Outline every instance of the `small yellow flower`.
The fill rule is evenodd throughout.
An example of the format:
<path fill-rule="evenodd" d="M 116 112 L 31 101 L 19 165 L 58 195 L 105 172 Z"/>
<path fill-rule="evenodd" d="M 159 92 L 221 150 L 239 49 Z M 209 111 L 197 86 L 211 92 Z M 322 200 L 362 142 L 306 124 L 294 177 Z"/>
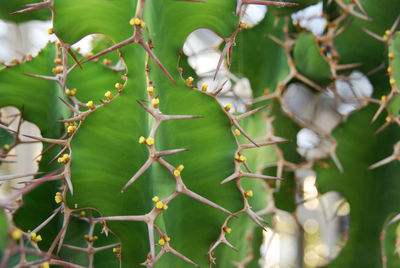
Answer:
<path fill-rule="evenodd" d="M 54 29 L 53 28 L 49 28 L 48 30 L 47 28 L 47 34 L 51 35 L 52 34 L 54 33 Z"/>
<path fill-rule="evenodd" d="M 86 104 L 87 107 L 92 110 L 95 109 L 95 105 L 94 105 L 93 101 L 88 101 Z"/>
<path fill-rule="evenodd" d="M 248 159 L 244 156 L 242 154 L 239 158 L 240 163 L 241 162 L 244 162 Z"/>
<path fill-rule="evenodd" d="M 381 101 L 386 101 L 387 100 L 387 96 L 383 95 L 382 97 L 381 95 Z"/>
<path fill-rule="evenodd" d="M 153 96 L 154 90 L 155 89 L 151 86 L 149 86 L 148 88 L 147 86 L 147 91 L 149 95 L 149 96 Z"/>
<path fill-rule="evenodd" d="M 164 239 L 167 243 L 168 242 L 170 241 L 170 238 L 167 236 L 165 236 Z"/>
<path fill-rule="evenodd" d="M 142 135 L 139 139 L 139 143 L 146 143 L 146 140 Z"/>
<path fill-rule="evenodd" d="M 62 65 L 62 60 L 58 58 L 57 57 L 54 61 L 55 64 L 58 65 Z"/>
<path fill-rule="evenodd" d="M 146 144 L 150 146 L 154 144 L 154 138 L 150 137 L 146 139 Z"/>
<path fill-rule="evenodd" d="M 389 52 L 391 53 L 388 53 L 388 57 L 392 59 L 394 58 L 394 57 L 393 53 Z"/>
<path fill-rule="evenodd" d="M 123 85 L 119 83 L 116 83 L 115 86 L 116 89 L 121 90 L 123 87 Z"/>
<path fill-rule="evenodd" d="M 223 228 L 224 232 L 229 233 L 227 234 L 231 233 L 231 228 L 230 228 L 226 226 L 226 227 Z"/>
<path fill-rule="evenodd" d="M 229 112 L 231 110 L 232 106 L 233 105 L 229 103 L 225 106 L 224 110 L 225 108 L 225 111 Z"/>
<path fill-rule="evenodd" d="M 78 214 L 78 218 L 81 218 L 85 216 L 86 215 L 85 211 L 81 211 L 79 215 Z"/>
<path fill-rule="evenodd" d="M 164 204 L 162 209 L 165 210 L 169 209 L 168 208 L 168 205 L 166 205 Z"/>
<path fill-rule="evenodd" d="M 63 66 L 57 66 L 55 69 L 55 73 L 58 73 L 56 74 L 61 73 L 63 72 Z"/>
<path fill-rule="evenodd" d="M 389 81 L 391 85 L 394 85 L 395 83 L 395 79 L 392 78 L 391 77 Z"/>
<path fill-rule="evenodd" d="M 62 194 L 59 192 L 57 192 L 54 198 L 55 198 L 55 201 L 57 204 L 62 202 L 63 200 Z"/>
<path fill-rule="evenodd" d="M 385 33 L 385 35 L 390 35 L 390 30 L 386 30 Z"/>
<path fill-rule="evenodd" d="M 163 209 L 164 205 L 161 201 L 157 201 L 155 205 L 157 209 Z"/>
<path fill-rule="evenodd" d="M 49 262 L 45 262 L 39 267 L 42 268 L 49 268 L 50 267 Z"/>
<path fill-rule="evenodd" d="M 209 86 L 205 83 L 203 83 L 201 89 L 202 91 L 206 91 L 208 87 Z"/>
<path fill-rule="evenodd" d="M 69 154 L 64 154 L 64 155 L 58 158 L 58 162 L 61 163 L 65 164 L 66 163 L 69 161 Z"/>
<path fill-rule="evenodd" d="M 165 241 L 162 237 L 160 240 L 159 238 L 158 244 L 162 246 L 165 244 Z"/>
<path fill-rule="evenodd" d="M 17 240 L 21 238 L 22 236 L 22 231 L 20 229 L 16 228 L 11 232 L 11 237 L 15 240 Z"/>
<path fill-rule="evenodd" d="M 173 173 L 175 177 L 179 176 L 181 172 L 177 169 L 175 169 Z"/>
<path fill-rule="evenodd" d="M 236 137 L 237 136 L 238 136 L 242 133 L 237 129 L 234 131 Z"/>
<path fill-rule="evenodd" d="M 105 94 L 105 96 L 108 100 L 112 100 L 114 98 L 113 94 L 109 91 L 108 90 Z"/>
<path fill-rule="evenodd" d="M 59 49 L 61 47 L 61 43 L 58 39 L 58 41 L 56 41 L 56 45 Z"/>
<path fill-rule="evenodd" d="M 253 191 L 251 190 L 249 190 L 245 192 L 245 196 L 248 197 L 252 197 L 253 195 Z"/>
<path fill-rule="evenodd" d="M 241 22 L 239 24 L 239 28 L 243 29 L 247 29 L 248 27 L 249 26 L 245 23 Z"/>
<path fill-rule="evenodd" d="M 4 146 L 3 144 L 3 149 L 4 151 L 8 151 L 10 149 L 10 145 L 9 144 L 5 144 Z"/>
<path fill-rule="evenodd" d="M 106 66 L 110 66 L 112 62 L 112 60 L 104 58 L 103 60 L 103 64 Z"/>
<path fill-rule="evenodd" d="M 159 197 L 158 196 L 154 196 L 152 199 L 153 202 L 157 203 L 159 201 Z"/>
<path fill-rule="evenodd" d="M 391 120 L 391 116 L 389 115 L 385 118 L 386 122 L 390 122 Z"/>
<path fill-rule="evenodd" d="M 42 239 L 41 235 L 37 235 L 36 233 L 31 233 L 31 241 L 38 243 L 38 242 L 42 241 Z"/>
<path fill-rule="evenodd" d="M 390 65 L 387 69 L 387 73 L 388 71 L 389 75 L 392 71 L 392 67 Z"/>
<path fill-rule="evenodd" d="M 192 79 L 194 78 L 190 76 L 186 79 L 186 83 L 189 85 L 192 83 L 194 79 Z"/>
<path fill-rule="evenodd" d="M 177 171 L 178 169 L 181 173 L 182 171 L 184 168 L 184 167 L 182 164 L 178 166 Z"/>
<path fill-rule="evenodd" d="M 72 133 L 76 130 L 76 126 L 68 126 L 67 131 L 68 133 Z"/>
<path fill-rule="evenodd" d="M 93 52 L 90 52 L 86 55 L 88 58 L 93 56 L 94 55 Z"/>
<path fill-rule="evenodd" d="M 121 248 L 113 248 L 113 252 L 117 254 L 119 254 L 121 252 Z"/>
<path fill-rule="evenodd" d="M 145 23 L 138 18 L 132 18 L 129 23 L 131 24 L 129 25 L 135 26 L 139 26 L 144 27 L 145 25 Z"/>
<path fill-rule="evenodd" d="M 154 108 L 158 108 L 159 104 L 159 102 L 160 102 L 158 98 L 154 98 L 152 101 L 152 104 Z"/>

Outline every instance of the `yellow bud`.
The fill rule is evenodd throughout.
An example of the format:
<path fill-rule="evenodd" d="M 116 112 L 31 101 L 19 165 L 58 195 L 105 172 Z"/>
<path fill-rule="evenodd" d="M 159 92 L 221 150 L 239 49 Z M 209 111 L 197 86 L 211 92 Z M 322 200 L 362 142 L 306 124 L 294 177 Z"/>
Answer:
<path fill-rule="evenodd" d="M 394 85 L 395 83 L 395 79 L 392 78 L 391 77 L 389 81 L 391 85 Z"/>
<path fill-rule="evenodd" d="M 208 87 L 209 86 L 205 83 L 203 83 L 201 89 L 202 91 L 206 91 Z"/>
<path fill-rule="evenodd" d="M 248 27 L 249 26 L 245 23 L 241 22 L 239 24 L 239 28 L 243 29 L 247 29 Z"/>
<path fill-rule="evenodd" d="M 154 108 L 158 108 L 159 103 L 159 99 L 158 98 L 154 98 L 152 101 L 152 104 Z"/>
<path fill-rule="evenodd" d="M 394 57 L 393 53 L 389 52 L 391 53 L 388 53 L 388 57 L 392 59 Z"/>
<path fill-rule="evenodd" d="M 381 95 L 381 101 L 386 101 L 387 100 L 387 96 L 383 95 L 382 97 Z"/>
<path fill-rule="evenodd" d="M 94 55 L 93 52 L 89 52 L 87 55 L 88 58 L 93 56 Z"/>
<path fill-rule="evenodd" d="M 39 235 L 36 237 L 36 241 L 34 242 L 38 242 L 37 243 L 41 241 L 42 241 L 42 239 L 41 235 Z"/>
<path fill-rule="evenodd" d="M 95 235 L 93 238 L 93 242 L 94 241 L 98 240 L 98 236 Z"/>
<path fill-rule="evenodd" d="M 45 262 L 39 267 L 42 268 L 49 268 L 50 267 L 49 262 Z"/>
<path fill-rule="evenodd" d="M 70 126 L 67 128 L 67 132 L 69 133 L 73 133 L 76 129 L 76 126 Z"/>
<path fill-rule="evenodd" d="M 67 96 L 71 96 L 71 91 L 68 89 L 66 89 L 65 92 Z"/>
<path fill-rule="evenodd" d="M 56 73 L 62 73 L 63 71 L 63 66 L 57 66 L 55 69 Z"/>
<path fill-rule="evenodd" d="M 36 243 L 42 241 L 42 239 L 41 235 L 37 235 L 37 234 L 33 232 L 32 234 L 31 232 L 31 241 L 36 242 Z"/>
<path fill-rule="evenodd" d="M 110 91 L 107 91 L 105 94 L 105 95 L 108 100 L 112 100 L 114 96 L 112 94 Z"/>
<path fill-rule="evenodd" d="M 57 192 L 54 198 L 55 198 L 55 201 L 57 204 L 62 202 L 63 201 L 62 194 L 59 192 Z"/>
<path fill-rule="evenodd" d="M 389 75 L 392 71 L 392 67 L 390 65 L 387 69 L 387 73 L 388 71 Z"/>
<path fill-rule="evenodd" d="M 47 34 L 51 35 L 52 34 L 54 33 L 54 29 L 53 28 L 49 28 L 48 30 L 47 28 Z"/>
<path fill-rule="evenodd" d="M 139 143 L 146 143 L 146 140 L 142 135 L 139 139 Z"/>
<path fill-rule="evenodd" d="M 234 131 L 236 137 L 237 136 L 238 136 L 242 133 L 237 129 Z"/>
<path fill-rule="evenodd" d="M 3 149 L 4 151 L 8 151 L 10 149 L 10 145 L 9 144 L 5 144 L 4 146 L 3 144 Z"/>
<path fill-rule="evenodd" d="M 241 162 L 245 162 L 247 160 L 245 156 L 241 155 L 239 158 L 240 163 Z"/>
<path fill-rule="evenodd" d="M 159 238 L 158 244 L 162 246 L 165 244 L 165 241 L 162 237 L 160 240 Z"/>
<path fill-rule="evenodd" d="M 164 239 L 167 243 L 168 242 L 170 241 L 170 238 L 167 236 L 165 236 Z"/>
<path fill-rule="evenodd" d="M 54 63 L 57 65 L 62 65 L 62 60 L 58 58 L 56 58 L 55 60 L 54 58 Z"/>
<path fill-rule="evenodd" d="M 103 59 L 103 63 L 106 67 L 107 66 L 111 65 L 112 61 L 109 59 L 105 59 L 107 58 Z"/>
<path fill-rule="evenodd" d="M 135 25 L 135 18 L 131 18 L 133 19 L 130 19 L 129 24 L 133 26 Z"/>
<path fill-rule="evenodd" d="M 75 88 L 70 91 L 70 96 L 75 96 L 76 92 L 77 94 L 77 89 Z"/>
<path fill-rule="evenodd" d="M 155 205 L 157 209 L 163 209 L 164 205 L 161 201 L 157 201 Z"/>
<path fill-rule="evenodd" d="M 121 248 L 113 248 L 113 252 L 117 254 L 121 252 Z"/>
<path fill-rule="evenodd" d="M 186 81 L 186 82 L 189 86 L 193 81 L 194 80 L 193 77 L 191 77 L 191 76 L 187 78 Z"/>
<path fill-rule="evenodd" d="M 18 64 L 19 64 L 19 61 L 15 56 L 12 60 L 13 63 Z"/>
<path fill-rule="evenodd" d="M 116 89 L 121 90 L 123 87 L 123 85 L 119 83 L 116 83 L 115 86 Z"/>
<path fill-rule="evenodd" d="M 229 233 L 227 234 L 231 233 L 231 228 L 227 227 L 225 227 L 223 228 L 224 232 Z"/>
<path fill-rule="evenodd" d="M 391 116 L 390 115 L 385 118 L 386 122 L 390 122 L 391 120 Z"/>
<path fill-rule="evenodd" d="M 153 202 L 157 203 L 159 201 L 159 197 L 158 196 L 154 196 L 152 199 Z"/>
<path fill-rule="evenodd" d="M 240 156 L 239 155 L 235 155 L 235 160 L 238 160 L 239 161 Z"/>
<path fill-rule="evenodd" d="M 173 176 L 177 176 L 176 177 L 180 175 L 181 172 L 177 169 L 175 169 L 173 173 L 175 175 Z"/>
<path fill-rule="evenodd" d="M 60 41 L 56 41 L 56 45 L 59 49 L 61 46 L 61 42 Z"/>
<path fill-rule="evenodd" d="M 183 165 L 179 165 L 177 169 L 177 171 L 178 169 L 181 173 L 184 168 L 184 166 Z"/>
<path fill-rule="evenodd" d="M 81 211 L 78 217 L 81 218 L 85 216 L 86 215 L 85 211 Z"/>
<path fill-rule="evenodd" d="M 75 52 L 79 52 L 81 48 L 79 47 L 78 46 L 75 50 L 77 51 Z"/>
<path fill-rule="evenodd" d="M 32 58 L 33 58 L 31 53 L 27 53 L 27 55 L 26 55 L 28 60 L 32 60 Z"/>
<path fill-rule="evenodd" d="M 146 139 L 146 144 L 150 146 L 154 144 L 154 139 L 151 137 L 150 137 Z"/>
<path fill-rule="evenodd" d="M 93 101 L 88 101 L 86 104 L 87 107 L 92 110 L 95 109 L 95 105 L 94 105 Z"/>
<path fill-rule="evenodd" d="M 385 35 L 390 35 L 390 30 L 386 30 L 385 33 Z"/>
<path fill-rule="evenodd" d="M 252 197 L 253 195 L 253 194 L 252 190 L 249 190 L 245 192 L 245 196 L 248 197 Z"/>
<path fill-rule="evenodd" d="M 22 231 L 19 229 L 18 228 L 14 229 L 11 233 L 11 237 L 15 240 L 17 240 L 21 238 L 22 236 Z"/>
<path fill-rule="evenodd" d="M 225 108 L 225 111 L 229 112 L 231 110 L 232 106 L 233 105 L 229 103 L 225 106 L 224 110 Z"/>
<path fill-rule="evenodd" d="M 64 154 L 64 155 L 58 158 L 58 162 L 61 163 L 65 164 L 66 163 L 69 161 L 69 156 L 68 154 Z"/>
<path fill-rule="evenodd" d="M 151 86 L 149 86 L 148 88 L 147 86 L 147 91 L 149 95 L 149 96 L 153 96 L 154 90 L 155 89 Z"/>
<path fill-rule="evenodd" d="M 168 206 L 164 204 L 162 209 L 165 210 L 169 209 L 168 208 Z"/>
<path fill-rule="evenodd" d="M 383 35 L 383 40 L 386 41 L 388 40 L 388 36 L 386 35 L 387 34 Z"/>

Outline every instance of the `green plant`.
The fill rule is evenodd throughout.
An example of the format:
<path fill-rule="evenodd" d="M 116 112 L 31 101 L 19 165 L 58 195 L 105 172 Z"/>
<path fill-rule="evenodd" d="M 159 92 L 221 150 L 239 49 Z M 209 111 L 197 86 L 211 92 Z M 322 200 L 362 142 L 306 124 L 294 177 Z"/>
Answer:
<path fill-rule="evenodd" d="M 48 0 L 34 4 L 22 0 L 0 5 L 1 18 L 17 21 L 52 18 L 53 26 L 49 33 L 55 33 L 59 41 L 47 45 L 37 57 L 26 56 L 22 62 L 4 63 L 0 70 L 0 107 L 15 106 L 21 111 L 21 120 L 30 121 L 39 127 L 42 137 L 29 137 L 45 144 L 36 178 L 15 193 L 0 200 L 2 211 L 0 222 L 1 267 L 41 265 L 56 265 L 70 267 L 131 267 L 140 264 L 151 267 L 230 266 L 232 261 L 247 267 L 257 267 L 263 227 L 274 225 L 270 217 L 279 207 L 292 211 L 295 204 L 290 186 L 297 182 L 289 172 L 305 170 L 316 172 L 321 191 L 336 190 L 343 194 L 351 205 L 349 242 L 329 267 L 396 267 L 400 261 L 393 253 L 396 248 L 396 219 L 388 216 L 400 212 L 399 124 L 400 36 L 397 31 L 400 2 L 393 0 L 384 0 L 378 4 L 371 1 L 323 1 L 327 24 L 323 34 L 318 36 L 293 25 L 289 14 L 319 1 L 307 0 L 283 7 L 273 7 L 274 2 L 249 0 L 165 1 Z M 243 114 L 231 113 L 232 104 L 222 105 L 217 97 L 224 85 L 212 92 L 199 83 L 181 50 L 188 35 L 198 28 L 208 28 L 226 38 L 215 77 L 227 56 L 232 74 L 250 79 L 253 97 L 251 108 Z M 335 105 L 327 106 L 335 116 L 334 124 L 322 129 L 301 110 L 293 110 L 291 103 L 299 100 L 289 92 L 307 92 L 307 100 L 322 99 L 328 91 L 334 94 Z M 299 127 L 313 129 L 321 139 L 320 154 L 310 156 L 297 150 L 295 140 Z M 242 8 L 250 4 L 272 4 L 266 18 L 251 30 L 242 21 Z M 1 162 L 14 147 L 23 142 L 19 133 L 0 122 Z M 82 56 L 71 48 L 72 44 L 91 33 L 101 33 L 105 37 L 94 46 L 93 54 Z M 374 88 L 373 97 L 363 93 L 356 81 L 370 80 Z M 357 110 L 348 117 L 338 112 L 338 103 L 352 104 Z M 23 205 L 14 212 L 15 201 L 23 195 Z M 123 68 L 110 67 L 110 60 L 123 62 Z M 4 175 L 0 180 L 5 181 L 21 176 Z M 348 85 L 347 98 L 343 97 L 343 83 Z M 309 85 L 313 90 L 306 89 L 295 82 Z M 366 74 L 372 71 L 368 78 L 352 69 Z M 276 169 L 266 167 L 274 161 Z M 11 15 L 25 4 L 26 8 Z"/>

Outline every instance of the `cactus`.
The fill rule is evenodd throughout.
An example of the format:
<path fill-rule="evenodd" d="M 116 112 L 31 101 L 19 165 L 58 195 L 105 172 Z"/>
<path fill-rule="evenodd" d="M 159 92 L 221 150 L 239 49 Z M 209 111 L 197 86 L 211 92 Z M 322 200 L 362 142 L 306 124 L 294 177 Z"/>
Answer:
<path fill-rule="evenodd" d="M 343 194 L 351 206 L 349 240 L 337 259 L 326 265 L 333 267 L 397 267 L 400 261 L 392 252 L 398 250 L 396 231 L 399 220 L 399 125 L 400 37 L 398 30 L 400 4 L 393 0 L 385 0 L 378 4 L 366 1 L 323 1 L 323 11 L 328 19 L 323 34 L 317 35 L 294 24 L 290 14 L 317 2 L 313 0 L 286 2 L 245 0 L 127 1 L 88 0 L 84 1 L 48 0 L 38 3 L 22 0 L 0 6 L 0 18 L 18 22 L 40 19 L 51 19 L 54 26 L 46 31 L 59 40 L 46 45 L 37 56 L 27 55 L 0 66 L 0 107 L 13 106 L 19 109 L 19 127 L 24 120 L 37 124 L 42 137 L 26 136 L 30 141 L 43 143 L 38 173 L 1 175 L 0 182 L 34 176 L 34 180 L 25 182 L 22 188 L 0 200 L 0 267 L 28 266 L 103 267 L 132 267 L 138 265 L 149 267 L 233 267 L 258 267 L 263 228 L 276 226 L 271 219 L 279 207 L 293 213 L 295 206 L 294 191 L 298 188 L 297 171 L 315 172 L 321 192 L 336 190 Z M 225 83 L 212 90 L 189 68 L 182 47 L 188 35 L 198 28 L 208 28 L 224 38 L 220 59 L 212 75 L 215 80 L 226 65 L 234 76 L 249 78 L 252 90 L 252 99 L 245 112 L 237 114 L 235 104 L 222 102 Z M 13 129 L 5 122 L 0 122 L 0 163 L 10 161 L 14 147 L 27 142 L 19 128 Z M 269 5 L 267 15 L 260 24 L 250 29 L 244 21 L 244 12 L 249 5 Z M 313 151 L 296 148 L 295 139 L 300 128 L 311 130 L 321 141 Z M 92 33 L 103 34 L 88 55 L 81 55 L 71 45 Z M 355 107 L 350 115 L 340 111 L 339 104 Z"/>

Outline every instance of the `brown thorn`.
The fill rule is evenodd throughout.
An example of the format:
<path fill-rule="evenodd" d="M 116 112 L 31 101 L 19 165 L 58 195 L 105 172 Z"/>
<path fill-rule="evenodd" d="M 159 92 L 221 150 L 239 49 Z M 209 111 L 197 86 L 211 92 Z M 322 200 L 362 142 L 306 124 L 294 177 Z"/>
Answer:
<path fill-rule="evenodd" d="M 219 59 L 213 79 L 215 80 L 220 68 L 225 57 L 228 51 L 233 44 L 232 36 L 233 38 L 236 34 L 235 33 L 237 33 L 238 29 L 237 29 L 234 34 L 227 40 L 224 48 Z"/>
<path fill-rule="evenodd" d="M 245 149 L 259 147 L 267 146 L 281 143 L 288 142 L 290 141 L 288 140 L 284 139 L 286 140 L 280 140 L 268 142 L 263 143 L 259 143 L 257 144 L 258 146 L 253 145 L 255 144 L 242 144 L 240 145 L 241 149 Z"/>
<path fill-rule="evenodd" d="M 53 81 L 57 81 L 59 80 L 55 77 L 51 76 L 46 76 L 34 74 L 22 73 L 22 75 L 23 75 L 36 78 L 47 80 Z"/>
<path fill-rule="evenodd" d="M 390 30 L 390 33 L 393 34 L 396 28 L 400 21 L 400 14 L 396 19 Z"/>
<path fill-rule="evenodd" d="M 267 107 L 267 105 L 263 105 L 263 106 L 257 108 L 250 111 L 244 113 L 238 116 L 235 116 L 235 119 L 238 120 L 239 120 L 254 114 L 263 109 Z"/>
<path fill-rule="evenodd" d="M 6 175 L 0 176 L 0 181 L 4 181 L 11 180 L 15 179 L 22 178 L 30 176 L 34 176 L 44 174 L 44 172 L 37 172 L 33 173 L 29 173 L 16 175 Z"/>
<path fill-rule="evenodd" d="M 152 158 L 148 158 L 146 162 L 143 165 L 137 172 L 125 185 L 121 190 L 120 193 L 124 193 L 122 192 L 126 190 L 127 186 L 128 187 L 140 177 L 150 166 L 153 162 L 154 160 Z"/>
<path fill-rule="evenodd" d="M 379 116 L 381 114 L 385 107 L 385 105 L 380 105 L 379 109 L 377 111 L 374 115 L 371 121 L 371 123 L 375 122 L 375 121 Z"/>
<path fill-rule="evenodd" d="M 226 178 L 222 181 L 221 180 L 220 184 L 224 184 L 235 179 L 239 177 L 239 174 L 235 172 L 236 173 L 234 173 Z"/>
<path fill-rule="evenodd" d="M 231 215 L 232 213 L 227 210 L 224 208 L 203 197 L 186 188 L 185 187 L 182 191 L 182 193 L 205 204 L 215 208 L 226 213 Z"/>
<path fill-rule="evenodd" d="M 141 102 L 137 100 L 136 100 L 139 105 L 148 112 L 154 117 L 156 117 L 156 115 L 154 111 L 145 105 Z"/>
<path fill-rule="evenodd" d="M 19 14 L 32 11 L 46 8 L 50 8 L 51 6 L 51 1 L 44 1 L 46 2 L 41 2 L 30 4 L 28 4 L 24 6 L 25 8 L 21 10 L 10 13 L 11 15 L 18 14 Z"/>
<path fill-rule="evenodd" d="M 229 80 L 225 80 L 221 85 L 216 91 L 212 93 L 214 96 L 217 96 L 222 90 L 224 86 L 228 81 Z"/>
<path fill-rule="evenodd" d="M 161 151 L 156 153 L 156 157 L 161 157 L 174 154 L 190 150 L 185 148 L 184 148 L 182 149 L 177 149 L 169 150 Z"/>
<path fill-rule="evenodd" d="M 296 3 L 283 2 L 277 1 L 270 1 L 252 0 L 243 0 L 243 4 L 247 4 L 264 5 L 282 6 L 297 6 L 300 4 Z"/>
<path fill-rule="evenodd" d="M 62 98 L 60 97 L 58 97 L 65 105 L 75 113 L 78 114 L 80 114 L 80 111 L 78 110 Z"/>
<path fill-rule="evenodd" d="M 61 148 L 63 149 L 49 161 L 49 164 L 53 162 L 63 154 L 68 148 L 69 147 L 64 146 L 66 147 Z"/>
<path fill-rule="evenodd" d="M 33 139 L 48 143 L 57 144 L 65 146 L 67 143 L 68 142 L 64 140 L 54 139 L 45 138 L 32 136 L 24 134 L 22 134 L 23 136 Z"/>
<path fill-rule="evenodd" d="M 386 127 L 390 125 L 391 121 L 387 122 L 386 122 L 373 134 L 376 135 L 383 131 Z"/>
<path fill-rule="evenodd" d="M 199 118 L 203 118 L 203 116 L 186 115 L 162 115 L 162 120 L 179 120 L 190 119 Z"/>
<path fill-rule="evenodd" d="M 135 41 L 134 37 L 131 37 L 127 39 L 106 49 L 88 58 L 81 63 L 85 63 L 92 60 L 97 58 L 101 56 L 117 49 L 124 46 L 132 43 Z"/>
<path fill-rule="evenodd" d="M 70 168 L 65 168 L 64 174 L 64 178 L 69 190 L 70 190 L 71 194 L 72 197 L 73 193 L 73 188 L 71 179 Z M 69 164 L 68 162 L 67 164 Z"/>
<path fill-rule="evenodd" d="M 363 14 L 368 17 L 368 16 L 365 10 L 362 6 L 360 2 L 358 1 L 360 0 L 353 0 L 354 4 L 358 7 Z"/>
<path fill-rule="evenodd" d="M 156 56 L 145 42 L 141 39 L 140 38 L 139 43 L 145 50 L 154 61 L 167 76 L 177 87 L 178 85 L 169 73 Z"/>
<path fill-rule="evenodd" d="M 200 267 L 200 266 L 185 256 L 174 249 L 170 247 L 168 248 L 170 253 L 187 262 L 188 263 L 189 263 L 196 267 Z"/>
<path fill-rule="evenodd" d="M 232 120 L 233 123 L 238 130 L 251 142 L 257 147 L 259 147 L 259 145 L 249 136 L 237 122 L 236 120 Z"/>
<path fill-rule="evenodd" d="M 363 27 L 360 27 L 362 31 L 363 31 L 367 34 L 379 41 L 384 42 L 386 41 L 382 38 L 384 37 L 382 37 L 367 29 Z"/>
<path fill-rule="evenodd" d="M 82 71 L 82 67 L 79 61 L 74 53 L 69 46 L 67 52 L 69 53 L 76 63 L 80 68 Z"/>
<path fill-rule="evenodd" d="M 337 65 L 335 66 L 335 70 L 338 71 L 348 69 L 359 67 L 363 65 L 362 63 L 350 63 L 352 64 L 347 64 Z"/>
<path fill-rule="evenodd" d="M 265 179 L 278 180 L 284 180 L 284 178 L 271 176 L 261 174 L 249 173 L 243 172 L 240 177 L 253 178 Z"/>

